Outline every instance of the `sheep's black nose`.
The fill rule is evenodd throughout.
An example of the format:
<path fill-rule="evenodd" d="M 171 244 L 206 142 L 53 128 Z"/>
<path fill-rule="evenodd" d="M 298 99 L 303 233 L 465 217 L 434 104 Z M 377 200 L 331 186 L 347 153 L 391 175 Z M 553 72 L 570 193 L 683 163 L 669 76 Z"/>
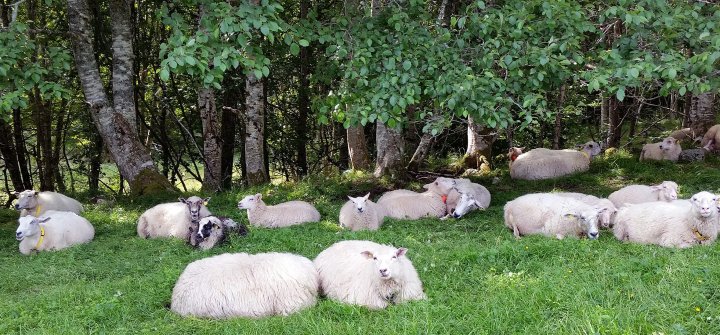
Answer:
<path fill-rule="evenodd" d="M 18 237 L 22 235 L 22 232 L 16 232 L 16 237 Z"/>
<path fill-rule="evenodd" d="M 598 236 L 598 232 L 592 232 L 588 234 L 590 235 L 589 236 L 593 238 L 597 238 Z"/>
<path fill-rule="evenodd" d="M 14 206 L 16 210 L 19 210 L 20 208 L 18 204 L 17 204 Z"/>
<path fill-rule="evenodd" d="M 381 269 L 379 270 L 382 275 L 385 275 L 387 273 L 387 269 Z"/>
<path fill-rule="evenodd" d="M 453 213 L 453 217 L 456 218 L 456 219 L 461 217 L 461 216 L 455 213 Z"/>

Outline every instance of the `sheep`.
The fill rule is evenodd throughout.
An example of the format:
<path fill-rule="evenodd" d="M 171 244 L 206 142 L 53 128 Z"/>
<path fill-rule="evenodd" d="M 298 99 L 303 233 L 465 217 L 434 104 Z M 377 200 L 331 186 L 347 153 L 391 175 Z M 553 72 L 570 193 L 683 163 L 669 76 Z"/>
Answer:
<path fill-rule="evenodd" d="M 55 250 L 63 249 L 78 244 L 90 242 L 94 237 L 95 230 L 88 220 L 73 212 L 52 210 L 44 212 L 43 217 L 36 217 L 32 215 L 23 216 L 18 219 L 19 225 L 16 231 L 16 239 L 20 241 L 19 248 L 20 253 L 28 255 L 34 251 Z"/>
<path fill-rule="evenodd" d="M 238 223 L 229 218 L 223 217 L 219 217 L 211 215 L 200 219 L 199 222 L 192 222 L 190 228 L 189 243 L 191 246 L 199 248 L 203 250 L 207 250 L 225 242 L 229 233 L 236 232 L 242 236 L 246 236 L 248 233 L 247 227 L 242 223 Z"/>
<path fill-rule="evenodd" d="M 597 239 L 599 235 L 598 220 L 603 213 L 607 211 L 606 207 L 588 205 L 578 200 L 547 193 L 526 194 L 509 202 L 504 207 L 504 213 L 505 225 L 512 230 L 515 237 L 532 234 L 540 234 L 561 239 L 567 236 L 576 237 L 586 236 L 591 239 Z"/>
<path fill-rule="evenodd" d="M 362 197 L 355 198 L 348 196 L 349 201 L 344 204 L 340 211 L 339 218 L 340 226 L 347 228 L 353 231 L 365 229 L 372 230 L 377 230 L 383 222 L 385 214 L 383 208 L 370 200 L 369 199 L 370 194 L 369 193 Z"/>
<path fill-rule="evenodd" d="M 709 128 L 709 129 L 704 135 L 701 141 L 700 145 L 705 148 L 709 151 L 713 151 L 720 146 L 718 143 L 720 143 L 720 124 L 718 124 Z"/>
<path fill-rule="evenodd" d="M 202 218 L 209 216 L 211 213 L 206 206 L 210 198 L 203 199 L 197 196 L 193 196 L 186 199 L 179 197 L 179 202 L 159 204 L 145 211 L 138 219 L 137 230 L 138 235 L 142 238 L 151 238 L 174 237 L 188 241 L 190 236 L 190 227 L 192 221 L 198 221 Z"/>
<path fill-rule="evenodd" d="M 645 186 L 647 185 L 631 185 L 621 188 L 621 189 L 610 194 L 608 198 L 617 208 L 621 208 L 626 204 L 635 204 L 647 202 L 662 201 L 671 201 L 677 199 L 677 192 L 678 184 L 672 181 L 664 181 L 657 185 Z"/>
<path fill-rule="evenodd" d="M 675 138 L 676 139 L 680 142 L 684 142 L 691 143 L 695 142 L 699 140 L 699 138 L 695 133 L 695 131 L 691 128 L 681 128 L 683 129 L 676 130 L 670 133 L 669 137 Z"/>
<path fill-rule="evenodd" d="M 600 226 L 604 228 L 608 228 L 612 227 L 614 217 L 617 212 L 617 208 L 609 199 L 596 197 L 596 196 L 579 193 L 571 192 L 559 192 L 557 193 L 551 193 L 558 196 L 571 198 L 582 202 L 588 205 L 594 206 L 598 206 L 602 208 L 607 208 L 607 210 L 602 213 L 599 220 Z"/>
<path fill-rule="evenodd" d="M 407 249 L 378 244 L 370 241 L 347 240 L 336 243 L 323 251 L 315 258 L 314 263 L 319 275 L 322 294 L 330 299 L 345 303 L 364 306 L 370 309 L 384 309 L 390 304 L 398 304 L 414 300 L 422 300 L 426 299 L 420 279 L 410 260 L 406 257 Z"/>
<path fill-rule="evenodd" d="M 243 198 L 238 204 L 238 208 L 247 210 L 248 219 L 251 225 L 270 228 L 274 228 L 285 227 L 310 222 L 318 222 L 320 219 L 320 214 L 314 206 L 309 203 L 302 201 L 291 201 L 271 206 L 267 206 L 262 199 L 262 195 L 259 193 L 254 195 L 249 195 Z"/>
<path fill-rule="evenodd" d="M 509 154 L 510 158 L 510 174 L 512 179 L 537 180 L 555 178 L 579 172 L 588 171 L 591 160 L 600 153 L 601 147 L 599 143 L 593 141 L 585 143 L 580 151 L 567 149 L 563 150 L 553 150 L 542 148 L 537 148 L 522 154 L 522 148 L 511 147 Z"/>
<path fill-rule="evenodd" d="M 670 137 L 666 137 L 662 142 L 645 144 L 642 149 L 639 160 L 641 161 L 648 160 L 669 160 L 675 162 L 677 161 L 682 150 L 681 145 L 679 144 L 677 139 Z"/>
<path fill-rule="evenodd" d="M 665 247 L 687 248 L 697 244 L 708 245 L 714 243 L 717 237 L 719 225 L 717 203 L 719 197 L 708 192 L 699 192 L 690 199 L 690 206 L 664 202 L 650 202 L 626 206 L 618 211 L 614 232 L 615 237 L 619 240 L 647 244 L 655 244 Z"/>
<path fill-rule="evenodd" d="M 272 252 L 259 254 L 235 253 L 227 253 L 194 261 L 186 267 L 173 288 L 170 309 L 181 316 L 190 316 L 215 319 L 224 319 L 236 317 L 258 318 L 276 315 L 286 316 L 315 305 L 317 300 L 319 284 L 317 271 L 310 260 L 299 255 Z"/>
<path fill-rule="evenodd" d="M 455 186 L 455 180 L 448 178 L 440 177 L 433 182 L 423 186 L 427 191 L 421 193 L 417 193 L 405 190 L 400 190 L 389 192 L 381 197 L 377 202 L 384 210 L 386 216 L 398 219 L 409 219 L 413 220 L 425 217 L 435 217 L 439 218 L 445 216 L 447 195 L 451 189 Z"/>
<path fill-rule="evenodd" d="M 678 157 L 678 162 L 691 162 L 704 161 L 706 155 L 711 151 L 707 148 L 695 148 L 691 149 L 685 149 L 681 151 Z"/>
<path fill-rule="evenodd" d="M 459 218 L 476 208 L 484 210 L 488 208 L 491 200 L 490 192 L 483 186 L 473 182 L 468 179 L 461 178 L 459 179 L 455 179 L 456 185 L 448 194 L 446 204 L 446 211 L 447 217 L 451 216 L 455 218 Z"/>
<path fill-rule="evenodd" d="M 32 215 L 38 217 L 51 210 L 60 211 L 67 211 L 79 214 L 83 211 L 83 207 L 81 203 L 74 199 L 59 193 L 47 191 L 40 192 L 32 190 L 27 190 L 20 192 L 13 192 L 18 201 L 14 208 L 21 211 L 20 216 Z"/>

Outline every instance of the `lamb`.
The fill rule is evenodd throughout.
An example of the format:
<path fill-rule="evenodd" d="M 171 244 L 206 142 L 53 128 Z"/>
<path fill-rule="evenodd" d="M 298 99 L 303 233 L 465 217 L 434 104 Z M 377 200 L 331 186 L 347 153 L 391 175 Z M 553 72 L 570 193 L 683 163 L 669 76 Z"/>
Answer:
<path fill-rule="evenodd" d="M 377 230 L 383 222 L 385 214 L 384 213 L 384 209 L 375 203 L 369 200 L 369 193 L 362 197 L 355 198 L 348 196 L 350 200 L 344 204 L 340 211 L 339 218 L 340 225 L 353 231 L 365 229 L 370 230 Z"/>
<path fill-rule="evenodd" d="M 699 192 L 690 199 L 691 207 L 664 202 L 650 202 L 632 205 L 620 209 L 617 215 L 614 234 L 618 240 L 647 244 L 655 244 L 665 247 L 687 248 L 698 244 L 711 245 L 717 238 L 719 221 L 717 206 L 717 196 L 708 192 Z"/>
<path fill-rule="evenodd" d="M 193 196 L 186 199 L 179 197 L 179 202 L 159 204 L 145 211 L 138 219 L 137 232 L 141 238 L 152 238 L 173 237 L 182 239 L 188 242 L 190 235 L 190 230 L 191 222 L 197 222 L 202 218 L 209 216 L 211 213 L 206 206 L 210 198 L 203 199 L 197 196 Z"/>
<path fill-rule="evenodd" d="M 459 179 L 455 179 L 456 185 L 448 194 L 446 204 L 446 210 L 447 216 L 451 216 L 455 218 L 459 218 L 476 208 L 484 210 L 488 208 L 491 200 L 490 192 L 483 186 L 473 182 L 468 179 L 461 178 Z"/>
<path fill-rule="evenodd" d="M 537 180 L 555 178 L 579 172 L 583 172 L 588 170 L 592 159 L 600 153 L 601 147 L 599 143 L 590 141 L 584 144 L 581 151 L 567 149 L 563 150 L 553 150 L 542 148 L 533 149 L 526 153 L 522 153 L 522 148 L 511 148 L 509 153 L 510 159 L 510 174 L 512 179 Z"/>
<path fill-rule="evenodd" d="M 704 148 L 708 149 L 708 151 L 713 151 L 719 147 L 720 139 L 720 124 L 718 124 L 709 128 L 709 129 L 705 134 L 702 139 L 700 145 Z"/>
<path fill-rule="evenodd" d="M 36 217 L 32 215 L 23 216 L 18 219 L 19 225 L 16 231 L 16 239 L 20 241 L 19 250 L 23 255 L 28 255 L 34 251 L 57 250 L 63 249 L 78 244 L 90 242 L 94 237 L 95 230 L 88 220 L 72 212 L 50 210 L 52 211 L 45 211 L 42 217 Z"/>
<path fill-rule="evenodd" d="M 277 228 L 290 226 L 310 222 L 318 222 L 320 219 L 320 214 L 314 206 L 309 203 L 302 201 L 291 201 L 271 206 L 267 206 L 262 200 L 262 196 L 260 193 L 247 196 L 238 203 L 238 209 L 247 209 L 248 219 L 251 225 L 270 228 Z"/>
<path fill-rule="evenodd" d="M 603 213 L 607 211 L 607 207 L 591 206 L 577 200 L 548 193 L 538 193 L 534 194 L 528 194 L 517 198 L 507 203 L 504 208 L 505 225 L 512 230 L 515 237 L 532 234 L 540 234 L 561 239 L 567 236 L 576 237 L 586 236 L 592 239 L 597 239 L 599 235 L 598 220 Z"/>
<path fill-rule="evenodd" d="M 238 223 L 229 218 L 213 216 L 212 215 L 200 219 L 199 222 L 193 222 L 190 227 L 189 244 L 194 247 L 204 250 L 210 249 L 225 242 L 230 233 L 235 232 L 242 236 L 246 236 L 248 233 L 247 227 L 242 223 Z"/>
<path fill-rule="evenodd" d="M 672 201 L 677 199 L 677 192 L 678 184 L 672 181 L 664 181 L 657 185 L 648 186 L 644 185 L 631 185 L 621 188 L 621 189 L 610 194 L 607 198 L 618 208 L 620 208 L 627 204 L 635 204 L 647 202 L 662 201 Z"/>
<path fill-rule="evenodd" d="M 409 219 L 413 220 L 425 217 L 435 217 L 439 218 L 445 216 L 447 195 L 455 185 L 455 180 L 448 178 L 440 177 L 433 182 L 423 186 L 427 191 L 422 193 L 418 193 L 405 190 L 400 190 L 389 192 L 381 197 L 376 203 L 383 208 L 386 216 L 398 219 Z"/>
<path fill-rule="evenodd" d="M 617 212 L 617 208 L 609 199 L 601 198 L 596 197 L 596 196 L 579 193 L 571 192 L 560 192 L 556 193 L 552 193 L 558 196 L 571 198 L 582 202 L 588 205 L 594 206 L 598 206 L 602 208 L 607 208 L 607 210 L 602 213 L 600 217 L 600 226 L 604 228 L 608 228 L 612 227 L 614 217 Z"/>
<path fill-rule="evenodd" d="M 276 315 L 286 316 L 315 305 L 317 300 L 319 281 L 317 271 L 311 261 L 304 257 L 288 253 L 271 252 L 258 254 L 236 253 L 227 253 L 195 261 L 189 264 L 180 276 L 173 289 L 170 309 L 181 316 L 190 316 L 215 319 L 224 319 L 236 317 L 258 318 Z"/>
<path fill-rule="evenodd" d="M 640 161 L 647 160 L 669 160 L 675 162 L 677 161 L 682 150 L 681 145 L 679 144 L 677 139 L 670 137 L 666 137 L 662 142 L 646 144 L 643 147 L 640 156 Z"/>
<path fill-rule="evenodd" d="M 345 303 L 364 306 L 370 309 L 383 309 L 392 304 L 399 304 L 409 301 L 426 299 L 420 279 L 410 260 L 406 256 L 407 249 L 378 244 L 370 241 L 349 240 L 338 242 L 323 251 L 315 258 L 314 263 L 319 275 L 322 294 L 330 299 Z"/>
<path fill-rule="evenodd" d="M 51 210 L 60 211 L 67 211 L 79 214 L 83 211 L 83 207 L 81 203 L 74 199 L 59 193 L 47 191 L 40 192 L 32 190 L 27 190 L 20 192 L 12 192 L 19 199 L 15 207 L 16 210 L 21 210 L 20 216 L 32 215 L 36 217 L 40 217 L 46 212 Z"/>

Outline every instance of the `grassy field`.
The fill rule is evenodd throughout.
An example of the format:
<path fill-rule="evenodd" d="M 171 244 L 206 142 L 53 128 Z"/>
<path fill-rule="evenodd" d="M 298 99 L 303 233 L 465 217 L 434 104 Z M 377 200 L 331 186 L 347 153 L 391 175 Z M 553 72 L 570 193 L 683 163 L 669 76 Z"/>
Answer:
<path fill-rule="evenodd" d="M 511 181 L 503 169 L 496 172 L 501 181 L 493 185 L 490 177 L 479 180 L 493 193 L 493 201 L 488 211 L 473 213 L 460 220 L 387 221 L 378 232 L 347 232 L 337 228 L 338 213 L 347 193 L 359 195 L 372 189 L 374 199 L 383 188 L 362 177 L 320 179 L 316 177 L 299 184 L 273 186 L 214 195 L 209 207 L 216 213 L 247 221 L 246 215 L 235 208 L 236 202 L 246 194 L 261 191 L 269 204 L 296 198 L 314 202 L 324 217 L 322 223 L 275 230 L 253 228 L 247 238 L 236 237 L 220 248 L 204 252 L 195 250 L 177 240 L 143 240 L 136 237 L 135 224 L 140 213 L 149 206 L 168 199 L 119 199 L 114 206 L 89 206 L 85 216 L 96 226 L 96 238 L 92 243 L 60 251 L 23 256 L 17 251 L 15 212 L 0 210 L 0 334 L 150 333 L 155 334 L 400 334 L 584 334 L 588 333 L 617 334 L 720 334 L 720 245 L 680 250 L 618 243 L 610 232 L 603 231 L 599 240 L 557 240 L 533 236 L 516 240 L 502 222 L 502 206 L 511 199 L 529 192 L 558 190 L 577 191 L 604 196 L 625 184 L 675 180 L 681 185 L 680 196 L 686 198 L 702 189 L 720 193 L 720 161 L 715 159 L 699 165 L 639 164 L 629 156 L 619 155 L 594 162 L 591 172 L 559 180 L 536 182 Z M 180 318 L 167 309 L 175 280 L 190 261 L 226 252 L 247 252 L 286 251 L 312 258 L 335 241 L 365 239 L 410 248 L 408 253 L 423 281 L 428 300 L 372 311 L 322 299 L 315 307 L 291 316 L 255 320 L 239 319 L 220 321 Z"/>

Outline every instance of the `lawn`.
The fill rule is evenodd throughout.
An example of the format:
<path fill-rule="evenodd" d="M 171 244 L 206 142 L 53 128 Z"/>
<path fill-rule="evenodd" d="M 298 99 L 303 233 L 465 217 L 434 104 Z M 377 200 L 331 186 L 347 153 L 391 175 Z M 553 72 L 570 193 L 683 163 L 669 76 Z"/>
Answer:
<path fill-rule="evenodd" d="M 87 206 L 86 217 L 96 226 L 96 238 L 92 243 L 56 252 L 21 256 L 14 237 L 17 213 L 9 210 L 0 210 L 0 334 L 150 333 L 155 334 L 464 334 L 583 334 L 587 333 L 628 334 L 720 334 L 720 245 L 682 250 L 619 243 L 609 231 L 602 231 L 600 240 L 558 240 L 535 236 L 516 239 L 503 224 L 502 207 L 507 201 L 526 193 L 556 190 L 577 191 L 603 196 L 624 185 L 674 180 L 680 184 L 680 196 L 686 198 L 702 189 L 720 193 L 720 161 L 714 158 L 707 162 L 686 165 L 660 164 L 639 164 L 627 155 L 621 154 L 595 161 L 590 172 L 563 179 L 539 182 L 510 181 L 506 170 L 496 170 L 499 183 L 491 184 L 492 176 L 476 180 L 488 187 L 494 197 L 490 209 L 455 220 L 441 221 L 434 219 L 411 221 L 387 220 L 378 232 L 348 232 L 337 228 L 338 212 L 348 193 L 356 196 L 372 189 L 375 200 L 384 186 L 359 176 L 323 178 L 314 177 L 298 184 L 286 184 L 214 195 L 209 206 L 213 212 L 247 222 L 246 214 L 236 210 L 235 203 L 247 193 L 262 192 L 268 204 L 297 198 L 315 203 L 324 218 L 320 223 L 274 230 L 253 228 L 247 237 L 233 237 L 227 245 L 208 251 L 197 251 L 178 240 L 141 240 L 136 235 L 136 219 L 143 210 L 166 199 L 119 199 L 113 206 Z M 311 259 L 334 242 L 360 238 L 405 247 L 424 284 L 428 299 L 377 311 L 322 300 L 314 307 L 288 317 L 274 317 L 258 320 L 238 319 L 218 321 L 178 317 L 168 309 L 173 284 L 190 261 L 226 252 L 290 251 Z"/>

